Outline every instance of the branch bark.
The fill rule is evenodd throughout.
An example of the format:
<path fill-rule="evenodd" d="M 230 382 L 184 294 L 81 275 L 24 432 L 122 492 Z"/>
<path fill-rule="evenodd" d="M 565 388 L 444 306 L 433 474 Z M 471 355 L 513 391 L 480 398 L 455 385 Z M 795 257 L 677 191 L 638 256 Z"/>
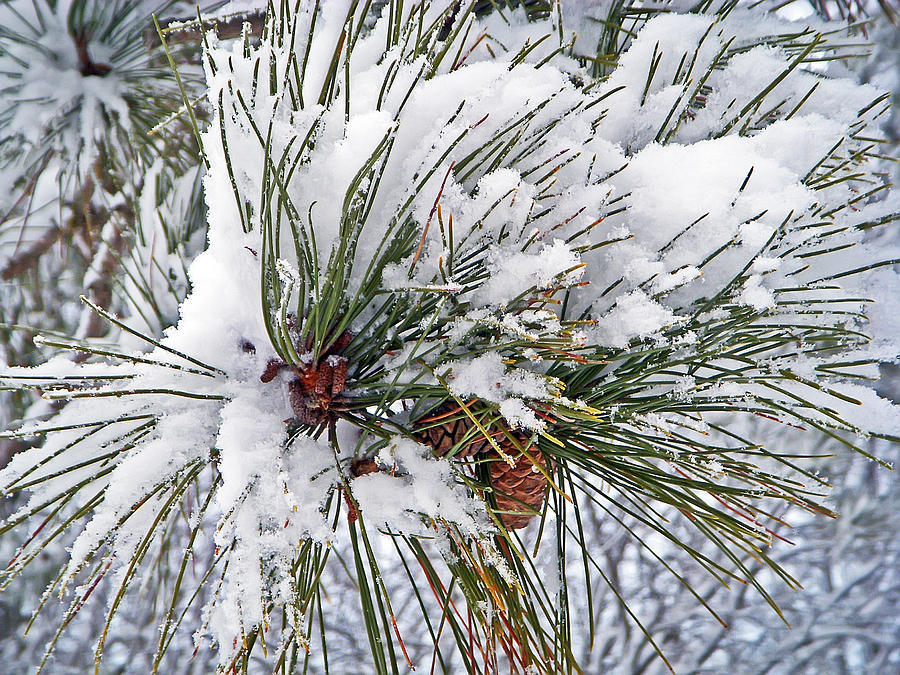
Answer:
<path fill-rule="evenodd" d="M 165 36 L 168 45 L 191 43 L 199 43 L 206 32 L 210 30 L 215 30 L 218 37 L 224 40 L 237 38 L 242 36 L 244 24 L 249 23 L 249 35 L 256 37 L 261 36 L 265 23 L 265 10 L 259 10 L 252 12 L 242 13 L 220 18 L 207 19 L 201 22 L 195 18 L 172 18 L 160 22 L 160 27 Z M 143 34 L 143 43 L 148 50 L 159 46 L 159 36 L 154 25 L 146 29 Z"/>

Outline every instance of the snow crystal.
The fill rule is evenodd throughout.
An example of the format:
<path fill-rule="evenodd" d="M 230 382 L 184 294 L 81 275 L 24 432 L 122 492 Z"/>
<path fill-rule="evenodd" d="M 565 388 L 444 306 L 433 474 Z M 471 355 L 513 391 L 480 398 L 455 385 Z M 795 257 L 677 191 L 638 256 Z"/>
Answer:
<path fill-rule="evenodd" d="M 532 254 L 510 251 L 497 247 L 492 249 L 488 259 L 491 271 L 491 277 L 478 291 L 476 298 L 478 303 L 503 307 L 512 300 L 521 296 L 531 289 L 543 290 L 555 285 L 562 287 L 574 284 L 583 276 L 584 270 L 577 255 L 563 241 L 555 240 L 552 244 L 544 245 L 537 254 Z"/>

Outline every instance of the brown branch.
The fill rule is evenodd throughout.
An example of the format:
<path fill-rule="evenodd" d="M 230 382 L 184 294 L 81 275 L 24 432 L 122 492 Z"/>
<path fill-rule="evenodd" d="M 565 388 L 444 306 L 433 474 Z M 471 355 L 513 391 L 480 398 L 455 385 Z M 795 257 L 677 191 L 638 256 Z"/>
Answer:
<path fill-rule="evenodd" d="M 224 40 L 239 38 L 243 33 L 243 27 L 245 23 L 249 23 L 249 35 L 256 37 L 261 36 L 265 22 L 265 10 L 258 10 L 253 12 L 242 13 L 226 17 L 203 20 L 201 24 L 196 18 L 172 18 L 160 22 L 160 27 L 163 33 L 167 44 L 171 45 L 189 43 L 199 43 L 206 32 L 210 30 L 215 30 L 218 37 Z M 159 46 L 159 36 L 154 25 L 146 29 L 143 34 L 143 40 L 145 47 L 149 50 Z"/>
<path fill-rule="evenodd" d="M 112 236 L 103 240 L 89 268 L 96 276 L 87 286 L 85 295 L 96 305 L 108 309 L 112 303 L 113 287 L 112 278 L 119 265 L 121 256 L 128 242 L 128 238 L 123 235 L 123 228 L 117 226 L 111 221 Z M 101 337 L 105 334 L 107 326 L 104 318 L 86 306 L 83 311 L 78 333 L 81 338 Z M 129 208 L 116 209 L 129 225 L 133 224 L 134 214 Z M 76 360 L 83 355 L 79 354 Z M 124 229 L 130 230 L 130 226 Z"/>
<path fill-rule="evenodd" d="M 63 235 L 63 229 L 57 225 L 50 229 L 38 240 L 27 249 L 16 254 L 9 259 L 6 265 L 0 272 L 0 279 L 8 281 L 26 272 L 38 264 L 41 258 Z"/>

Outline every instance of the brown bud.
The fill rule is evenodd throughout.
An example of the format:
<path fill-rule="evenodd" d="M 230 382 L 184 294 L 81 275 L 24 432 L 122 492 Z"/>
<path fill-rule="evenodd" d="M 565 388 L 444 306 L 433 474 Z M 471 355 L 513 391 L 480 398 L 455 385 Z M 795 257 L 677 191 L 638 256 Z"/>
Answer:
<path fill-rule="evenodd" d="M 260 380 L 264 383 L 271 382 L 278 374 L 281 370 L 287 367 L 287 364 L 277 359 L 270 359 L 267 363 L 264 371 L 260 377 Z"/>

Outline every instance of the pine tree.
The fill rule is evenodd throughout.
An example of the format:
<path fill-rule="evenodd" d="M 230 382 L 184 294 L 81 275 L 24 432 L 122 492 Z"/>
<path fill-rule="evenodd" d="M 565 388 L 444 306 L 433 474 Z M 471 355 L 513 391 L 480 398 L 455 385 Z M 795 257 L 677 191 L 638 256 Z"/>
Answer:
<path fill-rule="evenodd" d="M 125 195 L 126 233 L 105 278 L 116 278 L 122 303 L 90 293 L 98 248 L 84 270 L 92 329 L 43 335 L 40 345 L 76 355 L 3 375 L 19 397 L 38 390 L 53 405 L 45 420 L 12 426 L 7 439 L 44 438 L 41 445 L 19 452 L 0 476 L 6 495 L 28 494 L 1 532 L 31 531 L 5 573 L 4 587 L 26 573 L 48 546 L 73 533 L 69 556 L 40 601 L 76 586 L 48 652 L 100 583 L 109 585 L 108 610 L 94 652 L 99 665 L 115 615 L 142 575 L 152 582 L 160 629 L 151 668 L 164 673 L 166 653 L 180 630 L 212 638 L 221 670 L 248 672 L 260 657 L 275 673 L 329 666 L 329 643 L 342 618 L 327 607 L 345 572 L 358 602 L 370 669 L 381 674 L 415 666 L 471 672 L 570 672 L 582 668 L 581 643 L 594 644 L 594 581 L 602 579 L 659 654 L 667 659 L 599 559 L 588 517 L 620 527 L 706 606 L 700 587 L 663 557 L 676 549 L 716 584 L 745 583 L 778 610 L 761 577 L 800 585 L 770 552 L 792 510 L 826 515 L 827 480 L 811 469 L 823 440 L 869 456 L 866 439 L 897 440 L 897 413 L 868 387 L 880 361 L 897 356 L 896 316 L 874 316 L 893 304 L 896 254 L 866 239 L 900 218 L 882 175 L 876 129 L 890 96 L 832 74 L 858 49 L 851 35 L 817 21 L 797 25 L 728 2 L 646 8 L 629 2 L 270 2 L 264 20 L 247 22 L 236 40 L 220 42 L 204 28 L 227 22 L 156 23 L 163 51 L 140 52 L 150 73 L 124 102 L 134 122 L 85 138 L 59 146 L 80 151 L 52 170 L 81 186 L 58 200 L 93 205 L 95 175 L 113 181 L 104 194 Z M 137 4 L 73 3 L 64 5 L 82 78 L 102 79 L 122 66 L 91 56 L 78 26 L 123 26 L 122 47 L 146 50 Z M 15 114 L 0 119 L 5 135 L 25 145 L 7 156 L 23 195 L 35 190 L 59 150 L 16 132 Z M 184 273 L 172 261 L 192 257 L 202 212 L 191 195 L 202 171 L 208 212 L 208 245 Z M 207 103 L 198 102 L 195 78 L 159 74 L 167 64 L 192 74 L 201 40 Z M 13 210 L 24 233 L 31 208 Z M 153 231 L 169 257 L 159 265 Z M 74 133 L 65 115 L 53 134 Z M 401 580 L 382 573 L 399 560 Z M 188 160 L 192 131 L 199 163 Z M 202 625 L 185 624 L 202 607 Z M 86 97 L 72 109 L 86 115 Z"/>

